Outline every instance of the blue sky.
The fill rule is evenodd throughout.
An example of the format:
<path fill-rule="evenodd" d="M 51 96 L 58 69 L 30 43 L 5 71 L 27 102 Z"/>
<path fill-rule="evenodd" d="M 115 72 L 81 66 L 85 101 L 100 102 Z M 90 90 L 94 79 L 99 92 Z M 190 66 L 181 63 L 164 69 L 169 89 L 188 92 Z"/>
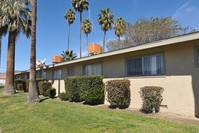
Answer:
<path fill-rule="evenodd" d="M 122 17 L 127 21 L 133 23 L 141 17 L 148 18 L 152 16 L 165 17 L 170 16 L 178 20 L 182 26 L 188 26 L 199 29 L 199 0 L 88 0 L 90 5 L 89 6 L 89 10 L 83 13 L 83 19 L 88 18 L 92 20 L 93 26 L 93 30 L 89 37 L 89 43 L 98 43 L 102 44 L 103 37 L 103 33 L 100 26 L 98 24 L 98 15 L 101 9 L 105 8 L 109 8 L 113 13 L 115 18 Z M 67 47 L 68 25 L 64 17 L 65 11 L 72 7 L 71 0 L 38 0 L 38 10 L 37 33 L 37 59 L 47 59 L 45 64 L 51 64 L 51 57 L 54 55 L 60 55 L 63 50 L 66 50 Z M 20 35 L 17 40 L 16 49 L 15 70 L 25 70 L 29 69 L 30 43 L 30 39 L 26 39 L 25 35 Z M 76 13 L 76 18 L 75 22 L 71 26 L 71 33 L 70 48 L 79 55 L 79 13 Z M 2 59 L 0 68 L 0 72 L 6 71 L 7 41 L 9 37 L 5 36 L 2 42 Z M 107 41 L 115 38 L 113 29 L 107 32 Z M 83 55 L 86 55 L 86 38 L 83 33 Z"/>

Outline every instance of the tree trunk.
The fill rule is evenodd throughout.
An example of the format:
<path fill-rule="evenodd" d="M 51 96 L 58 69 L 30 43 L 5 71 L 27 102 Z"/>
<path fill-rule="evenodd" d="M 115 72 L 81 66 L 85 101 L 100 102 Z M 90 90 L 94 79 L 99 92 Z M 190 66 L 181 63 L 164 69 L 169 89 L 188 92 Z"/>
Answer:
<path fill-rule="evenodd" d="M 30 66 L 30 71 L 29 88 L 29 92 L 28 103 L 32 103 L 39 102 L 39 98 L 36 86 L 36 28 L 37 6 L 37 0 L 32 0 L 32 22 L 31 39 L 31 45 Z"/>
<path fill-rule="evenodd" d="M 106 31 L 104 31 L 104 35 L 103 44 L 103 52 L 105 52 L 105 48 L 106 36 Z"/>
<path fill-rule="evenodd" d="M 82 58 L 82 12 L 80 12 L 80 58 Z"/>
<path fill-rule="evenodd" d="M 88 50 L 88 34 L 86 34 L 86 36 L 87 48 Z"/>
<path fill-rule="evenodd" d="M 6 72 L 6 78 L 5 85 L 3 93 L 5 95 L 7 95 L 15 93 L 14 84 L 14 70 L 15 62 L 14 64 L 15 58 L 15 45 L 16 37 L 17 33 L 15 32 L 11 32 L 10 30 L 9 34 L 8 41 L 7 61 Z"/>
<path fill-rule="evenodd" d="M 69 48 L 70 42 L 70 25 L 69 23 L 68 35 L 68 49 L 70 52 Z"/>
<path fill-rule="evenodd" d="M 118 35 L 118 45 L 119 49 L 122 48 L 124 48 L 123 44 L 121 47 L 120 35 L 119 37 Z"/>

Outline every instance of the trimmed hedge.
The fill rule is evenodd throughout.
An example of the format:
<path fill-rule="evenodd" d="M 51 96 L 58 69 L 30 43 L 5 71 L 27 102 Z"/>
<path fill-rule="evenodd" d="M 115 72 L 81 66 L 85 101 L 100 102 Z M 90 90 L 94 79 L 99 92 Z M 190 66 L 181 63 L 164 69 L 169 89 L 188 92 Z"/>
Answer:
<path fill-rule="evenodd" d="M 121 109 L 128 108 L 130 104 L 131 98 L 130 100 L 131 95 L 130 90 L 130 81 L 126 79 L 121 79 L 123 80 L 111 80 L 106 82 L 106 90 L 108 94 L 108 101 L 110 104 L 109 108 L 117 108 L 117 107 Z"/>
<path fill-rule="evenodd" d="M 36 84 L 37 90 L 39 95 L 43 95 L 43 89 L 41 87 L 44 85 L 41 85 L 42 83 L 47 82 L 45 79 L 41 78 L 37 78 L 36 80 Z M 26 80 L 26 89 L 28 93 L 29 87 L 29 80 Z M 48 88 L 52 88 L 50 87 L 45 89 L 45 90 L 50 89 Z"/>
<path fill-rule="evenodd" d="M 69 100 L 69 98 L 68 93 L 64 92 L 63 92 L 59 94 L 59 98 L 63 101 L 65 101 Z"/>
<path fill-rule="evenodd" d="M 76 77 L 72 77 L 65 79 L 65 86 L 66 92 L 67 92 L 69 97 L 69 101 L 76 102 L 84 101 L 85 104 L 95 105 L 98 104 L 102 104 L 104 101 L 104 90 L 103 77 L 101 76 L 74 76 Z"/>
<path fill-rule="evenodd" d="M 15 89 L 21 91 L 27 92 L 26 85 L 26 81 L 22 79 L 15 79 L 14 82 Z"/>
<path fill-rule="evenodd" d="M 52 88 L 52 83 L 50 82 L 44 81 L 46 82 L 39 82 L 38 85 L 39 94 L 41 94 L 45 96 L 47 96 L 46 91 L 51 88 Z"/>
<path fill-rule="evenodd" d="M 46 91 L 47 95 L 51 98 L 54 98 L 56 94 L 56 89 L 55 88 L 51 88 Z"/>
<path fill-rule="evenodd" d="M 163 100 L 162 94 L 164 90 L 162 87 L 154 86 L 144 86 L 146 87 L 142 87 L 140 90 L 140 94 L 143 102 L 142 106 L 141 111 L 147 113 L 152 113 L 159 112 L 161 103 Z"/>
<path fill-rule="evenodd" d="M 70 103 L 71 102 L 78 102 L 82 101 L 80 98 L 80 89 L 81 89 L 78 84 L 79 84 L 78 81 L 78 77 L 74 77 L 72 78 L 73 77 L 65 79 L 65 90 L 68 94 Z"/>

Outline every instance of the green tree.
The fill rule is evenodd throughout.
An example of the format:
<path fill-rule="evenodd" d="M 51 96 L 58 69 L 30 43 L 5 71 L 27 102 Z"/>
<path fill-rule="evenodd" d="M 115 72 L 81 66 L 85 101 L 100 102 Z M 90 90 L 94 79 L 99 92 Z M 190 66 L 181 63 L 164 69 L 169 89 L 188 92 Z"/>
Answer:
<path fill-rule="evenodd" d="M 82 25 L 82 14 L 84 10 L 88 10 L 89 4 L 87 0 L 72 0 L 72 5 L 76 11 L 80 13 L 80 59 L 82 56 L 82 27 L 81 29 Z"/>
<path fill-rule="evenodd" d="M 105 48 L 106 34 L 107 31 L 112 28 L 112 24 L 114 23 L 114 17 L 112 13 L 109 9 L 110 8 L 106 8 L 101 10 L 101 14 L 98 15 L 99 19 L 98 17 L 98 21 L 101 26 L 101 28 L 104 32 L 103 46 L 103 50 L 105 53 Z"/>
<path fill-rule="evenodd" d="M 77 57 L 75 53 L 74 54 L 72 49 L 71 51 L 67 49 L 66 51 L 62 51 L 62 54 L 61 55 L 64 61 L 69 61 L 73 60 Z"/>
<path fill-rule="evenodd" d="M 70 43 L 70 25 L 73 24 L 73 23 L 75 19 L 75 12 L 71 9 L 69 9 L 66 13 L 64 17 L 65 17 L 65 18 L 68 23 L 68 28 L 69 26 L 68 31 L 68 51 L 69 49 L 70 44 L 69 46 Z"/>
<path fill-rule="evenodd" d="M 37 11 L 37 0 L 32 0 L 32 22 L 31 39 L 31 44 L 30 49 L 31 47 L 30 56 L 30 71 L 29 88 L 29 92 L 28 103 L 34 103 L 39 101 L 38 90 L 37 92 L 36 83 L 36 27 Z"/>
<path fill-rule="evenodd" d="M 125 20 L 121 17 L 117 19 L 116 20 L 114 24 L 114 30 L 115 34 L 118 38 L 118 45 L 120 45 L 120 38 L 123 34 L 124 36 L 124 34 L 126 30 L 126 24 Z"/>
<path fill-rule="evenodd" d="M 85 19 L 83 22 L 82 27 L 82 29 L 86 35 L 87 46 L 88 48 L 88 34 L 90 34 L 92 30 L 92 24 L 90 20 L 89 19 Z"/>
<path fill-rule="evenodd" d="M 30 33 L 31 19 L 31 15 L 30 17 L 31 12 L 28 7 L 29 2 L 26 0 L 14 0 L 16 1 L 10 0 L 2 0 L 1 2 L 0 9 L 1 7 L 0 24 L 0 28 L 4 33 L 4 34 L 8 32 L 9 33 L 8 38 L 8 47 L 7 58 L 6 75 L 6 79 L 3 94 L 4 92 L 4 95 L 15 93 L 14 84 L 14 78 L 15 54 L 15 44 L 17 36 L 22 32 L 28 37 L 29 37 Z"/>
<path fill-rule="evenodd" d="M 155 17 L 151 17 L 148 19 L 144 18 L 140 18 L 134 23 L 136 24 L 132 24 L 128 22 L 126 24 L 126 30 L 123 36 L 125 38 L 119 43 L 123 44 L 123 47 L 127 47 L 134 46 L 151 42 L 168 38 L 182 34 L 182 31 L 184 31 L 188 32 L 187 27 L 183 28 L 184 27 L 180 26 L 177 20 L 173 19 L 170 17 L 161 17 L 163 18 Z M 121 47 L 118 46 L 118 40 L 111 40 L 107 45 L 109 51 L 115 50 Z"/>

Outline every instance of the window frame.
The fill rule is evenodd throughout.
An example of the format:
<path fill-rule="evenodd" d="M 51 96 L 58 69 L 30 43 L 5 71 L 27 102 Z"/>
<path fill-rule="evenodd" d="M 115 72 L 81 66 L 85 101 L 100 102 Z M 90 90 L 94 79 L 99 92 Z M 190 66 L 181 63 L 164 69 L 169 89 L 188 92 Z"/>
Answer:
<path fill-rule="evenodd" d="M 159 53 L 154 53 L 142 55 L 139 56 L 129 57 L 125 59 L 125 73 L 126 77 L 137 77 L 152 76 L 162 76 L 166 74 L 166 69 L 165 60 L 166 62 L 164 52 L 157 52 Z M 143 73 L 144 69 L 143 63 L 144 57 L 158 56 L 156 55 L 162 55 L 163 65 L 163 70 L 162 74 L 143 74 L 144 72 Z M 127 64 L 128 66 L 127 62 L 128 60 L 137 59 L 137 58 L 141 58 L 142 62 L 141 60 L 142 64 L 142 74 L 140 75 L 129 75 L 128 72 L 128 68 Z"/>
<path fill-rule="evenodd" d="M 58 80 L 62 79 L 62 69 L 54 69 L 53 72 L 53 80 Z M 54 78 L 54 75 L 56 71 L 60 71 L 60 78 Z"/>
<path fill-rule="evenodd" d="M 99 75 L 103 75 L 103 63 L 101 62 L 95 62 L 93 63 L 83 64 L 83 73 L 81 74 L 85 75 L 89 75 L 85 73 L 85 67 L 89 65 L 91 65 L 91 66 L 95 64 L 100 64 L 101 68 L 101 74 L 96 74 Z M 93 75 L 93 74 L 92 73 L 92 75 Z M 95 75 L 95 74 L 94 73 L 94 75 Z"/>
<path fill-rule="evenodd" d="M 75 67 L 73 66 L 67 66 L 67 75 L 68 77 L 75 76 Z M 71 74 L 69 74 L 69 69 L 72 68 L 73 69 L 73 73 Z"/>

